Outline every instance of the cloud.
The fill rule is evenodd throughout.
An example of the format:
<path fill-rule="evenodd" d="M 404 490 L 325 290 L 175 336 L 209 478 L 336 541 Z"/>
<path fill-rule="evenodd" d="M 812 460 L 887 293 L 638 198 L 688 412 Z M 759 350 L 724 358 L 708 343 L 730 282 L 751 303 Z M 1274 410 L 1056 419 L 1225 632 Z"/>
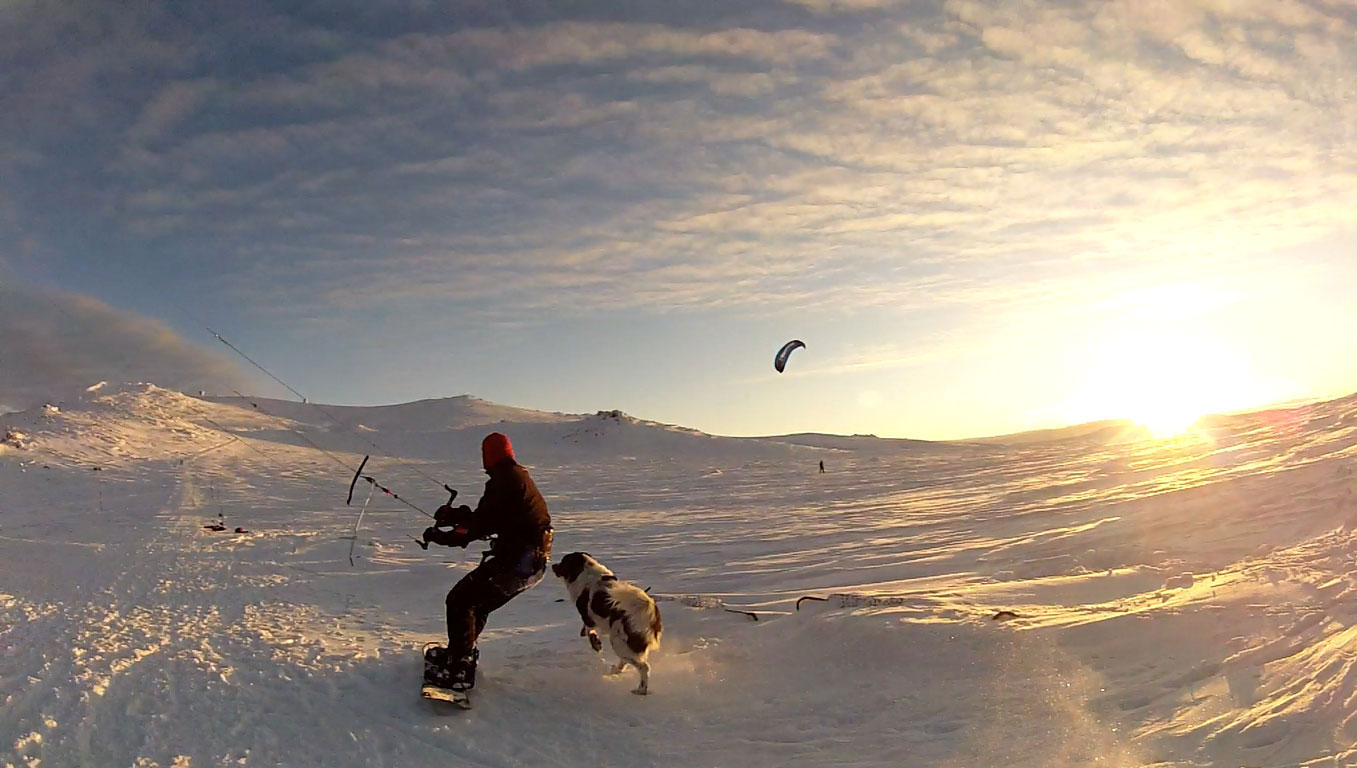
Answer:
<path fill-rule="evenodd" d="M 192 391 L 203 389 L 219 392 L 228 388 L 249 386 L 249 380 L 229 361 L 195 347 L 160 322 L 108 306 L 98 300 L 76 294 L 23 289 L 13 285 L 0 285 L 0 401 L 11 407 L 22 408 L 61 398 L 101 380 L 117 382 L 146 381 L 163 387 Z"/>
<path fill-rule="evenodd" d="M 786 0 L 791 4 L 803 6 L 817 13 L 826 14 L 878 10 L 907 4 L 912 0 Z"/>
<path fill-rule="evenodd" d="M 154 140 L 162 136 L 195 109 L 214 88 L 214 83 L 208 79 L 199 81 L 177 81 L 171 83 L 156 93 L 142 109 L 141 114 L 129 133 L 130 138 L 139 143 Z"/>
<path fill-rule="evenodd" d="M 58 229 L 73 188 L 90 198 L 73 216 L 108 224 L 133 252 L 199 268 L 248 306 L 315 316 L 396 300 L 476 307 L 477 315 L 629 307 L 657 311 L 844 303 L 909 311 L 938 303 L 992 309 L 1078 296 L 1088 282 L 1186 264 L 1197 273 L 1351 226 L 1347 201 L 1357 198 L 1357 24 L 1338 3 L 1295 0 L 1122 0 L 1098 3 L 993 3 L 976 0 L 806 0 L 736 4 L 678 17 L 658 3 L 639 3 L 624 20 L 587 4 L 538 9 L 512 21 L 490 13 L 435 23 L 427 13 L 362 34 L 298 18 L 279 18 L 276 33 L 221 19 L 200 25 L 130 13 L 78 21 L 85 47 L 54 44 L 76 20 L 34 10 L 36 43 L 0 34 L 35 85 L 15 85 L 24 118 L 0 119 L 0 136 L 29 160 L 12 164 L 27 227 Z M 33 125 L 93 142 L 85 157 L 77 140 L 53 147 Z M 96 123 L 65 119 L 74 102 L 91 111 Z M 99 41 L 106 32 L 130 52 L 126 61 Z"/>
<path fill-rule="evenodd" d="M 590 64 L 611 60 L 623 61 L 652 56 L 686 59 L 736 59 L 772 64 L 787 64 L 827 56 L 836 41 L 833 35 L 793 29 L 769 31 L 740 27 L 700 31 L 658 24 L 603 22 L 570 22 L 530 27 L 462 31 L 440 38 L 425 37 L 414 42 L 439 52 L 468 50 L 486 64 L 499 68 L 521 69 L 568 64 Z"/>

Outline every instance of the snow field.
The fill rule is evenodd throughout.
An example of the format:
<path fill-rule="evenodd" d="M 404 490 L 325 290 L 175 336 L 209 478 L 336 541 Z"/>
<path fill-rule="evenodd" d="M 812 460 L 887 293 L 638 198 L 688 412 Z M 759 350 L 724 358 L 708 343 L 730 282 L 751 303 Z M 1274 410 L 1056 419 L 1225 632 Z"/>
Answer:
<path fill-rule="evenodd" d="M 937 445 L 838 438 L 826 449 L 791 441 L 721 439 L 614 415 L 531 414 L 470 400 L 423 402 L 417 411 L 333 409 L 367 431 L 334 428 L 309 407 L 261 402 L 204 401 L 141 385 L 103 389 L 54 412 L 9 414 L 0 423 L 26 436 L 0 459 L 0 766 L 427 765 L 882 766 L 1336 766 L 1357 764 L 1357 674 L 1352 653 L 1357 600 L 1356 402 L 1348 399 L 1285 412 L 1215 420 L 1207 434 L 1170 441 L 1089 439 L 1013 444 Z M 583 549 L 656 595 L 756 611 L 759 619 L 662 598 L 665 640 L 653 659 L 652 696 L 629 696 L 635 672 L 608 679 L 552 577 L 490 618 L 472 712 L 442 716 L 417 697 L 420 645 L 443 634 L 442 595 L 476 560 L 476 549 L 420 549 L 411 542 L 427 521 L 378 495 L 348 556 L 355 506 L 343 506 L 350 468 L 380 443 L 367 471 L 431 511 L 444 495 L 419 472 L 446 479 L 473 503 L 481 485 L 474 446 L 489 428 L 508 432 L 553 508 L 557 555 Z M 249 534 L 203 530 L 218 519 Z M 801 595 L 847 596 L 795 606 Z M 334 453 L 319 453 L 292 429 Z"/>

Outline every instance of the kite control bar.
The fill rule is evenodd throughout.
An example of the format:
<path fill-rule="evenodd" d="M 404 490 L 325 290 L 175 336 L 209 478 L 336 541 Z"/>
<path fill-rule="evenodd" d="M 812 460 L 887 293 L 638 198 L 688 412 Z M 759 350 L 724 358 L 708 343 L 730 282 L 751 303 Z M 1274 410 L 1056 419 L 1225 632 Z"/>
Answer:
<path fill-rule="evenodd" d="M 433 519 L 436 527 L 455 526 L 461 522 L 453 516 L 454 512 L 451 505 L 458 495 L 458 491 L 446 484 L 441 485 L 449 494 L 448 500 L 432 515 L 403 498 L 380 483 L 372 476 L 362 473 L 371 456 L 365 456 L 355 472 L 351 481 L 346 500 L 346 505 L 350 505 L 357 482 L 361 479 L 367 482 L 376 490 L 380 490 L 387 495 L 424 515 Z M 428 548 L 428 542 L 410 537 L 424 549 Z"/>
<path fill-rule="evenodd" d="M 450 495 L 446 503 L 439 507 L 434 513 L 434 528 L 453 528 L 455 532 L 464 532 L 464 524 L 463 516 L 471 511 L 469 507 L 463 506 L 454 509 L 451 505 L 457 496 L 457 491 L 444 483 L 444 489 L 448 491 Z M 428 550 L 428 540 L 414 539 L 423 549 Z"/>
<path fill-rule="evenodd" d="M 348 491 L 348 495 L 346 501 L 346 505 L 351 504 L 354 489 L 358 480 L 370 457 L 366 455 L 355 472 Z"/>
<path fill-rule="evenodd" d="M 397 501 L 432 519 L 436 519 L 435 515 L 430 514 L 411 502 L 403 498 L 398 494 L 376 481 L 374 477 L 361 473 L 371 457 L 366 455 L 353 475 L 345 505 L 351 504 L 354 489 L 357 482 L 360 478 L 368 483 L 376 489 L 391 497 Z M 456 496 L 456 491 L 444 483 L 442 487 L 450 493 L 450 500 Z"/>

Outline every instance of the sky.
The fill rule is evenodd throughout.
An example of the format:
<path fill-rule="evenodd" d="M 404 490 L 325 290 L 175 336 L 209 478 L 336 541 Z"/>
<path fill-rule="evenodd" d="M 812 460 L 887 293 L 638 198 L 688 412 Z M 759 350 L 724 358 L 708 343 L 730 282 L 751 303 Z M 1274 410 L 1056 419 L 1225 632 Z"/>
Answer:
<path fill-rule="evenodd" d="M 1104 2 L 873 0 L 358 2 L 60 3 L 0 0 L 0 404 L 96 378 L 153 379 L 180 388 L 287 395 L 210 336 L 208 326 L 313 401 L 370 405 L 468 393 L 504 404 L 571 413 L 611 409 L 729 436 L 814 431 L 948 439 L 1123 417 L 1167 426 L 1207 413 L 1357 390 L 1357 0 L 1115 0 Z M 783 375 L 772 369 L 774 352 L 792 337 L 805 341 Z"/>

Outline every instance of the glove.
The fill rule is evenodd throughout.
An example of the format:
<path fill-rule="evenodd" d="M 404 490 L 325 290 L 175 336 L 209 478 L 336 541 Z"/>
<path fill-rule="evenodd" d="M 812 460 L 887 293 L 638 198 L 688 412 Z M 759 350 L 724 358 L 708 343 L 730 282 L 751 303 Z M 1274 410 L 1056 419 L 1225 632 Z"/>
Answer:
<path fill-rule="evenodd" d="M 435 526 L 448 526 L 452 525 L 454 513 L 453 509 L 448 504 L 442 504 L 435 512 L 434 516 Z"/>
<path fill-rule="evenodd" d="M 446 546 L 464 548 L 473 540 L 466 535 L 466 530 L 461 528 L 450 531 L 440 529 L 436 527 L 430 527 L 423 530 L 423 541 L 426 545 L 431 542 Z"/>
<path fill-rule="evenodd" d="M 434 516 L 436 526 L 441 527 L 450 527 L 455 525 L 458 520 L 462 520 L 469 516 L 472 511 L 470 507 L 466 505 L 461 505 L 454 509 L 445 503 L 437 509 Z"/>

